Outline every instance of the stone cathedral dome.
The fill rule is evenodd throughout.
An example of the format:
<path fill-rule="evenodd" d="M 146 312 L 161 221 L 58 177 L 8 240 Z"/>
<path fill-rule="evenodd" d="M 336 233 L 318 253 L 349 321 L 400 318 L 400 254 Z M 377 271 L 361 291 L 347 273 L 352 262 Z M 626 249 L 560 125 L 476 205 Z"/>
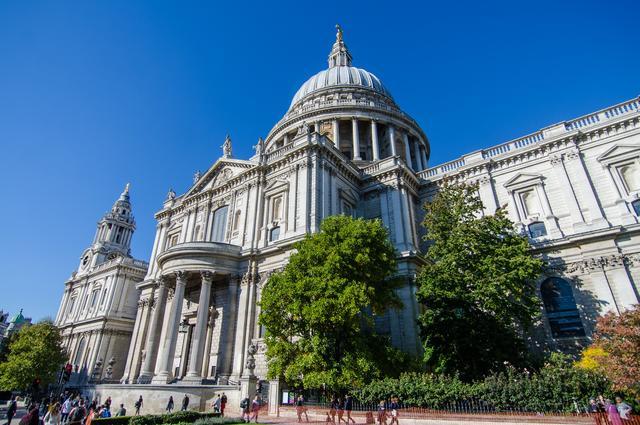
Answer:
<path fill-rule="evenodd" d="M 325 90 L 343 87 L 348 88 L 364 88 L 392 99 L 390 92 L 384 86 L 379 78 L 372 73 L 366 70 L 352 66 L 352 57 L 344 42 L 341 28 L 337 25 L 337 30 L 336 41 L 328 58 L 329 68 L 319 72 L 307 80 L 299 89 L 294 96 L 290 105 L 289 112 L 300 102 Z"/>
<path fill-rule="evenodd" d="M 391 98 L 391 96 L 378 77 L 371 73 L 363 69 L 350 66 L 337 66 L 321 71 L 307 80 L 296 93 L 290 105 L 290 109 L 300 101 L 309 95 L 313 95 L 322 90 L 340 86 L 365 88 Z"/>

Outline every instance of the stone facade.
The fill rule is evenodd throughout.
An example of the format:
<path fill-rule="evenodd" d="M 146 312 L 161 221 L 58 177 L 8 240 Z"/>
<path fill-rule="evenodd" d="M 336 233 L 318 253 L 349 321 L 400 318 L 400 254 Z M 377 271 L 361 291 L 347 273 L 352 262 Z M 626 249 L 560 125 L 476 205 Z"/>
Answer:
<path fill-rule="evenodd" d="M 640 209 L 640 102 L 637 98 L 574 120 L 553 125 L 530 135 L 429 168 L 430 144 L 424 132 L 411 117 L 401 110 L 376 76 L 351 65 L 352 58 L 339 31 L 329 57 L 329 68 L 310 78 L 298 91 L 284 117 L 255 146 L 255 155 L 246 160 L 233 158 L 231 138 L 224 141 L 223 154 L 204 174 L 196 173 L 192 187 L 179 197 L 171 189 L 156 216 L 157 230 L 148 268 L 122 264 L 112 266 L 131 269 L 121 300 L 123 342 L 129 353 L 117 355 L 122 388 L 136 392 L 148 388 L 194 388 L 241 388 L 241 393 L 253 393 L 256 380 L 266 380 L 263 332 L 258 323 L 260 293 L 270 274 L 285 266 L 294 242 L 319 229 L 321 219 L 337 213 L 382 220 L 398 253 L 398 273 L 407 283 L 398 291 L 405 308 L 389 312 L 375 321 L 379 331 L 391 335 L 393 344 L 411 353 L 420 353 L 414 278 L 420 266 L 422 206 L 447 182 L 477 182 L 487 215 L 505 206 L 519 231 L 529 235 L 534 251 L 550 264 L 538 285 L 545 309 L 539 339 L 556 348 L 571 349 L 589 340 L 597 316 L 607 311 L 620 312 L 638 302 L 640 243 L 638 216 Z M 96 264 L 82 275 L 82 269 L 69 281 L 58 317 L 74 359 L 80 332 L 94 331 L 96 340 L 105 334 L 84 308 L 68 308 L 72 292 L 86 298 L 107 266 Z M 111 359 L 107 347 L 90 355 L 89 370 L 95 367 L 95 359 Z M 123 255 L 112 261 L 134 261 Z"/>

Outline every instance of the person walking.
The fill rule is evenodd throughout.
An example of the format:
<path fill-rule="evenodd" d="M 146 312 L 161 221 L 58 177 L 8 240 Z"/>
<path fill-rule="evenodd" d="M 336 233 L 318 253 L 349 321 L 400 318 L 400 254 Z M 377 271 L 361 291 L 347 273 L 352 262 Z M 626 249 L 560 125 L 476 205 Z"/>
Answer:
<path fill-rule="evenodd" d="M 8 404 L 7 413 L 7 421 L 6 425 L 11 425 L 11 422 L 17 410 L 17 402 L 15 396 L 12 396 L 11 399 Z"/>
<path fill-rule="evenodd" d="M 226 395 L 223 391 L 221 398 L 220 409 L 221 417 L 224 417 L 224 411 L 228 400 Z"/>
<path fill-rule="evenodd" d="M 46 414 L 43 419 L 44 425 L 61 425 L 61 406 L 57 401 Z"/>
<path fill-rule="evenodd" d="M 73 404 L 71 395 L 69 395 L 64 401 L 62 404 L 61 411 L 61 422 L 64 423 L 67 421 L 72 408 L 73 408 Z"/>
<path fill-rule="evenodd" d="M 250 414 L 250 406 L 251 402 L 249 398 L 247 397 L 246 397 L 241 401 L 240 406 L 242 414 L 242 416 L 241 417 L 243 421 L 247 423 L 249 422 Z"/>
<path fill-rule="evenodd" d="M 165 409 L 167 413 L 171 413 L 174 408 L 174 401 L 172 396 L 170 396 L 170 397 L 167 404 L 166 409 Z"/>
<path fill-rule="evenodd" d="M 258 417 L 260 406 L 260 400 L 258 395 L 257 394 L 251 404 L 251 415 L 248 422 L 251 422 L 252 419 L 255 419 L 255 423 L 258 423 Z"/>
<path fill-rule="evenodd" d="M 630 405 L 623 401 L 623 399 L 619 396 L 618 395 L 615 399 L 616 403 L 616 407 L 620 416 L 622 420 L 626 420 L 630 419 L 630 415 L 632 411 L 632 409 Z"/>
<path fill-rule="evenodd" d="M 124 404 L 120 404 L 120 408 L 119 409 L 116 413 L 115 416 L 117 417 L 126 416 L 126 410 L 124 406 Z"/>
<path fill-rule="evenodd" d="M 622 420 L 619 413 L 616 405 L 609 400 L 605 400 L 606 411 L 608 415 L 609 420 L 611 423 L 611 425 L 623 425 Z"/>
<path fill-rule="evenodd" d="M 395 425 L 399 425 L 399 411 L 400 407 L 398 398 L 394 396 L 392 396 L 390 405 L 389 405 L 391 416 L 391 420 L 390 425 L 393 425 L 395 422 Z"/>
<path fill-rule="evenodd" d="M 387 418 L 386 420 L 387 414 L 385 404 L 385 400 L 380 400 L 378 407 L 377 413 L 378 417 L 378 423 L 381 425 L 387 425 Z"/>
<path fill-rule="evenodd" d="M 109 406 L 106 403 L 101 410 L 99 416 L 99 418 L 110 418 L 111 416 L 111 414 Z"/>
<path fill-rule="evenodd" d="M 140 395 L 138 401 L 137 400 L 134 406 L 135 406 L 135 416 L 141 415 L 140 414 L 140 410 L 143 406 L 143 399 L 142 395 Z"/>
<path fill-rule="evenodd" d="M 345 422 L 345 424 L 349 424 L 348 423 L 347 421 L 343 419 L 344 414 L 344 410 L 345 404 L 342 398 L 337 398 L 337 403 L 338 425 L 341 422 Z"/>
<path fill-rule="evenodd" d="M 221 398 L 219 393 L 212 403 L 213 412 L 216 413 L 220 413 L 221 405 Z"/>
<path fill-rule="evenodd" d="M 309 420 L 306 407 L 304 405 L 304 399 L 302 395 L 300 394 L 297 398 L 295 403 L 297 416 L 298 418 L 298 422 L 302 422 L 302 414 L 304 414 L 306 419 L 306 422 L 309 422 Z"/>
<path fill-rule="evenodd" d="M 345 400 L 345 410 L 347 415 L 347 419 L 346 422 L 349 423 L 349 421 L 353 422 L 355 425 L 355 420 L 351 417 L 351 413 L 353 409 L 353 399 L 351 395 L 347 393 Z"/>
<path fill-rule="evenodd" d="M 39 412 L 39 408 L 38 404 L 30 404 L 27 410 L 28 414 L 22 417 L 19 423 L 21 425 L 40 425 Z"/>
<path fill-rule="evenodd" d="M 75 406 L 74 406 L 69 415 L 69 425 L 80 425 L 83 423 L 87 413 L 84 400 L 80 399 L 79 403 Z"/>
<path fill-rule="evenodd" d="M 329 418 L 328 416 L 329 421 L 333 424 L 335 424 L 335 417 L 337 412 L 338 404 L 337 400 L 335 396 L 333 396 L 331 401 L 330 403 Z"/>
<path fill-rule="evenodd" d="M 184 399 L 183 397 L 181 411 L 186 411 L 188 408 L 189 402 L 189 398 L 187 394 L 185 394 Z"/>

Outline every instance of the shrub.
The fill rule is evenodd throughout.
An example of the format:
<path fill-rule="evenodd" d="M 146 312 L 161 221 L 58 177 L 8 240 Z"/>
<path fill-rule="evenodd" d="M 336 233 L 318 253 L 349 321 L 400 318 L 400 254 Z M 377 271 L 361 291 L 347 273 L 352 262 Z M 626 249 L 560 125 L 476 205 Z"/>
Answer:
<path fill-rule="evenodd" d="M 221 417 L 204 417 L 206 418 L 201 418 L 195 421 L 192 425 L 216 425 L 237 424 L 243 422 L 241 418 Z"/>
<path fill-rule="evenodd" d="M 101 418 L 97 418 L 92 420 L 92 423 L 96 423 L 98 425 L 128 425 L 132 417 L 130 416 L 118 416 L 120 417 Z"/>
<path fill-rule="evenodd" d="M 181 411 L 170 414 L 156 415 L 147 415 L 131 417 L 128 425 L 153 425 L 176 424 L 187 423 L 192 424 L 198 420 L 203 419 L 213 419 L 219 416 L 221 414 L 209 412 L 207 413 L 202 413 L 195 411 Z M 102 422 L 98 425 L 112 425 L 110 424 L 103 424 Z M 116 425 L 125 425 L 120 423 Z"/>

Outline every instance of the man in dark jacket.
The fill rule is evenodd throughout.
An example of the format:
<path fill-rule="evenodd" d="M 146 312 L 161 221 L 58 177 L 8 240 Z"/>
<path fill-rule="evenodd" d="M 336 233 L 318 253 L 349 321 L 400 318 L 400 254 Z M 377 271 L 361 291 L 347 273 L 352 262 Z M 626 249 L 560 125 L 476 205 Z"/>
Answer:
<path fill-rule="evenodd" d="M 7 425 L 10 425 L 13 418 L 14 417 L 17 410 L 17 403 L 15 399 L 15 396 L 12 396 L 11 399 L 8 404 L 7 417 Z"/>

